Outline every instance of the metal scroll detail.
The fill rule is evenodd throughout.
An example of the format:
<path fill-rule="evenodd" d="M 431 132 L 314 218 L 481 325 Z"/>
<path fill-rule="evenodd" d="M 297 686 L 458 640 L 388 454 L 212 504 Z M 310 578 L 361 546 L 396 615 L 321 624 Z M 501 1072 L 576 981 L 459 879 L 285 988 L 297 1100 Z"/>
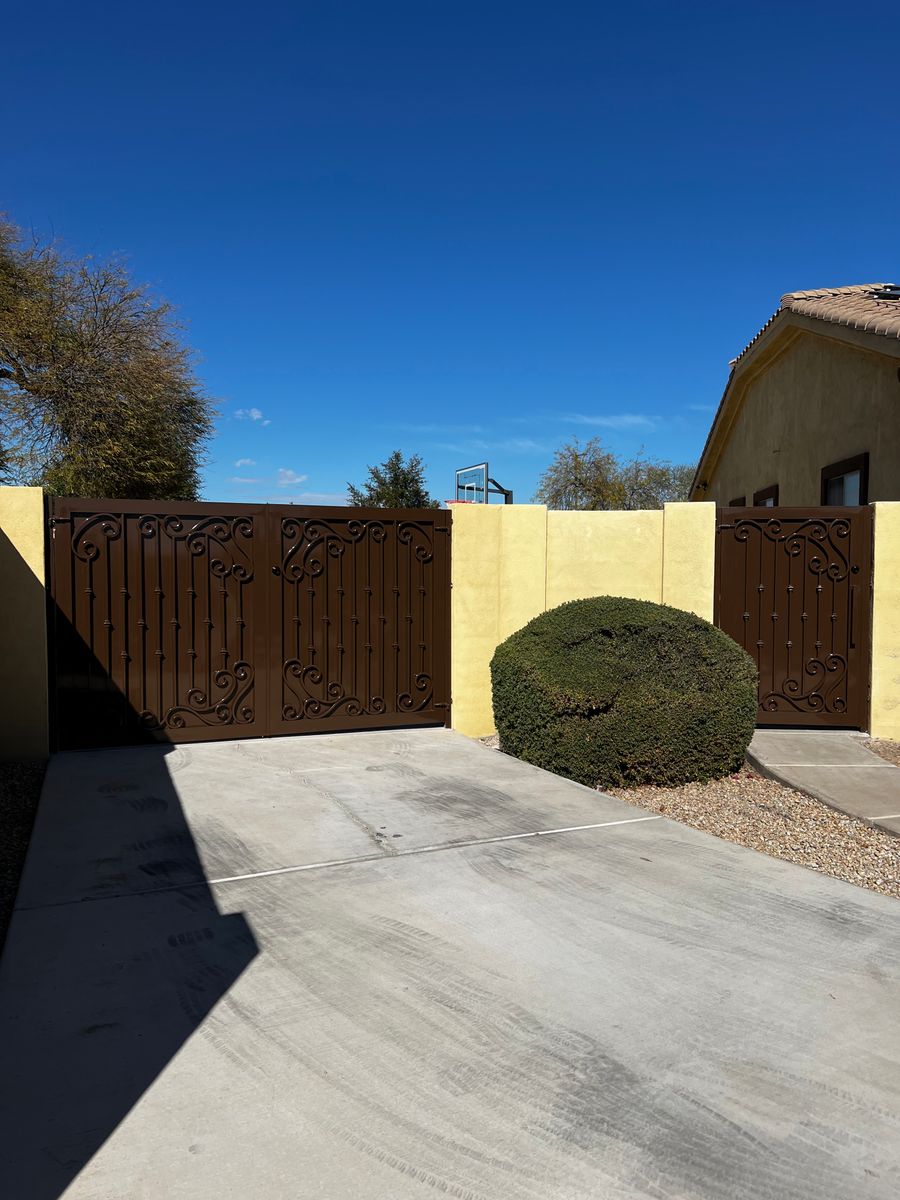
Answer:
<path fill-rule="evenodd" d="M 843 517 L 832 520 L 820 519 L 810 519 L 795 527 L 785 530 L 781 520 L 774 518 L 766 520 L 743 519 L 737 522 L 734 533 L 735 541 L 746 542 L 754 529 L 780 547 L 791 558 L 805 557 L 807 569 L 813 574 L 826 577 L 833 582 L 840 582 L 846 578 L 850 569 L 849 561 L 838 543 L 850 537 L 850 522 Z M 807 553 L 811 547 L 814 553 Z"/>
<path fill-rule="evenodd" d="M 767 712 L 774 713 L 782 710 L 785 703 L 795 711 L 815 713 L 822 712 L 844 713 L 847 707 L 846 700 L 842 695 L 834 695 L 846 678 L 847 662 L 843 656 L 832 653 L 822 659 L 810 658 L 804 665 L 804 674 L 810 677 L 805 692 L 802 680 L 792 676 L 785 679 L 779 691 L 769 691 L 760 697 L 760 706 Z M 829 674 L 834 676 L 827 688 L 823 687 L 828 681 Z"/>
<path fill-rule="evenodd" d="M 414 678 L 413 686 L 416 692 L 420 693 L 418 698 L 410 692 L 401 693 L 398 697 L 398 707 L 405 712 L 413 712 L 425 709 L 431 705 L 433 698 L 432 678 L 429 674 L 421 673 Z"/>
<path fill-rule="evenodd" d="M 212 517 L 194 522 L 186 521 L 178 516 L 159 517 L 155 515 L 140 516 L 137 524 L 142 536 L 147 539 L 162 536 L 176 543 L 182 543 L 191 555 L 197 557 L 207 556 L 211 574 L 219 579 L 232 578 L 240 583 L 249 582 L 253 577 L 253 566 L 251 557 L 239 539 L 250 540 L 253 534 L 253 520 L 248 517 Z"/>
<path fill-rule="evenodd" d="M 282 520 L 282 536 L 291 543 L 283 554 L 281 566 L 282 575 L 287 582 L 294 583 L 319 577 L 324 573 L 328 557 L 335 559 L 343 557 L 347 549 L 360 543 L 368 536 L 375 544 L 384 542 L 387 532 L 383 523 L 353 519 L 341 523 L 315 518 L 304 520 L 289 518 Z"/>
<path fill-rule="evenodd" d="M 254 710 L 246 701 L 254 685 L 253 667 L 248 662 L 238 661 L 231 670 L 218 670 L 213 677 L 213 685 L 220 694 L 211 694 L 200 688 L 193 688 L 188 692 L 186 704 L 173 706 L 167 709 L 161 722 L 150 710 L 140 713 L 141 724 L 147 729 L 184 729 L 197 721 L 209 727 L 231 724 L 251 724 L 255 717 Z"/>
<path fill-rule="evenodd" d="M 364 713 L 383 714 L 388 710 L 385 700 L 379 696 L 373 697 L 366 707 L 354 696 L 347 694 L 340 682 L 325 683 L 323 673 L 314 665 L 303 666 L 297 659 L 285 661 L 283 668 L 283 676 L 286 687 L 295 700 L 283 705 L 282 712 L 284 720 L 315 719 L 326 719 L 341 711 L 348 717 L 359 716 Z"/>

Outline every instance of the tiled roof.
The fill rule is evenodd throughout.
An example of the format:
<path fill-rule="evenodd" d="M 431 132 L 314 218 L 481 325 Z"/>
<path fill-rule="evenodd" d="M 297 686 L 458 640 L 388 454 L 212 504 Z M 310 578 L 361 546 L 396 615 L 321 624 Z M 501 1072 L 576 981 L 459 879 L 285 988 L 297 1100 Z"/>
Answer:
<path fill-rule="evenodd" d="M 874 334 L 900 339 L 900 287 L 882 282 L 825 289 L 791 292 L 782 296 L 779 308 L 732 363 L 738 362 L 779 315 L 785 311 Z M 889 298 L 893 294 L 899 298 Z"/>

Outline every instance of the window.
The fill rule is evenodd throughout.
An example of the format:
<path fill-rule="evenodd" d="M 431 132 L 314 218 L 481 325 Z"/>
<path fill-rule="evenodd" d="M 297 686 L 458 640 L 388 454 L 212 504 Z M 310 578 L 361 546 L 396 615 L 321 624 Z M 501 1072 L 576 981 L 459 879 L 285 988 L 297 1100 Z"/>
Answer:
<path fill-rule="evenodd" d="M 742 507 L 746 506 L 746 495 L 741 495 L 728 501 L 728 507 Z"/>
<path fill-rule="evenodd" d="M 754 493 L 753 500 L 753 506 L 773 507 L 778 505 L 779 493 L 779 485 L 775 484 L 758 491 Z"/>
<path fill-rule="evenodd" d="M 821 470 L 821 504 L 849 506 L 862 505 L 868 503 L 868 478 L 869 456 L 867 452 L 829 465 Z"/>

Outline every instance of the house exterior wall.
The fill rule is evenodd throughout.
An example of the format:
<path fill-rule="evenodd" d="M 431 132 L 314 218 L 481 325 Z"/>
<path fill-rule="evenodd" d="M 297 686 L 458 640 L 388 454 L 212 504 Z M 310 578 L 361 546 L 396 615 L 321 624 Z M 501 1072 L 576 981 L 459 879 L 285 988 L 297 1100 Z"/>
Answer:
<path fill-rule="evenodd" d="M 754 493 L 775 483 L 779 484 L 779 504 L 787 506 L 819 505 L 821 498 L 821 470 L 825 466 L 863 452 L 869 452 L 869 501 L 900 500 L 900 385 L 897 358 L 868 351 L 824 335 L 803 331 L 749 383 L 723 452 L 707 477 L 708 487 L 702 498 L 723 505 L 742 494 L 751 505 Z"/>
<path fill-rule="evenodd" d="M 0 761 L 44 760 L 49 752 L 47 629 L 45 584 L 45 526 L 43 494 L 40 488 L 0 487 L 0 616 Z"/>
<path fill-rule="evenodd" d="M 607 594 L 667 603 L 711 620 L 713 615 L 715 536 L 715 510 L 712 504 L 675 504 L 651 512 L 548 512 L 544 506 L 471 505 L 454 507 L 452 542 L 451 664 L 453 728 L 471 736 L 484 736 L 494 731 L 489 663 L 498 644 L 539 613 L 567 601 Z"/>

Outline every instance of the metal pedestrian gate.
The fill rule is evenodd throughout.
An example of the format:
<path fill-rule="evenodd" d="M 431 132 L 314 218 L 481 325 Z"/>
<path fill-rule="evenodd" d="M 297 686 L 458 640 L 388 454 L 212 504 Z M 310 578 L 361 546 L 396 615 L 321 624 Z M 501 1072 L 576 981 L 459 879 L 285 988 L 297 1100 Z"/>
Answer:
<path fill-rule="evenodd" d="M 60 749 L 151 741 L 191 741 L 450 722 L 450 512 L 439 510 L 378 510 L 57 499 L 50 503 L 51 668 L 54 739 Z"/>
<path fill-rule="evenodd" d="M 871 508 L 725 508 L 717 516 L 715 621 L 750 654 L 760 670 L 758 724 L 863 728 L 867 726 L 869 689 L 872 519 Z"/>

